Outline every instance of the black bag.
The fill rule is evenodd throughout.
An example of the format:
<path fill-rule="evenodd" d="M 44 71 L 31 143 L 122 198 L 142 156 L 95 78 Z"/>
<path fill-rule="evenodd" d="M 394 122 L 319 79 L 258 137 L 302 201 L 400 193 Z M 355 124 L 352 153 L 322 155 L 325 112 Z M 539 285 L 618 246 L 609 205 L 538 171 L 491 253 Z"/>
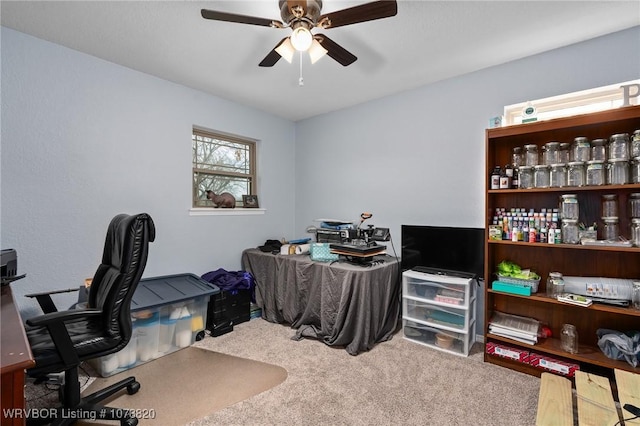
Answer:
<path fill-rule="evenodd" d="M 266 252 L 273 252 L 277 251 L 279 253 L 281 246 L 282 248 L 282 244 L 280 241 L 276 240 L 266 240 L 264 244 L 264 245 L 258 247 L 261 251 Z"/>

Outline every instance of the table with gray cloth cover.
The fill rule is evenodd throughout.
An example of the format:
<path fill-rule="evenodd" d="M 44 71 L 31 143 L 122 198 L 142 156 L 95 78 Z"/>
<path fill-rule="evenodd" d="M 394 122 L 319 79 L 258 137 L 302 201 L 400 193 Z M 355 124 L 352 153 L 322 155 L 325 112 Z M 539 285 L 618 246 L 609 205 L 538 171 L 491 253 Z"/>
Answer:
<path fill-rule="evenodd" d="M 378 342 L 390 340 L 400 325 L 400 276 L 398 258 L 381 254 L 374 258 L 377 262 L 370 266 L 357 265 L 342 261 L 328 263 L 312 261 L 309 255 L 287 255 L 273 254 L 255 249 L 246 249 L 242 255 L 242 267 L 254 276 L 256 283 L 256 303 L 262 310 L 262 318 L 270 322 L 290 324 L 297 331 L 293 338 L 297 340 L 307 337 L 322 340 L 326 345 L 344 347 L 351 356 L 369 350 Z"/>

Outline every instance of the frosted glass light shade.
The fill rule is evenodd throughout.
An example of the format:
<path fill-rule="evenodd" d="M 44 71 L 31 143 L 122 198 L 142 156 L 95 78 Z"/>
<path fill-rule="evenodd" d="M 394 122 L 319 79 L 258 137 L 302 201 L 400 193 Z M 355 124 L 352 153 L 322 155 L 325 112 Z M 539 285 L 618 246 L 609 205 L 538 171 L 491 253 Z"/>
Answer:
<path fill-rule="evenodd" d="M 327 54 L 328 51 L 316 40 L 314 39 L 312 42 L 311 46 L 308 51 L 311 61 L 312 65 L 320 59 Z"/>
<path fill-rule="evenodd" d="M 275 50 L 277 53 L 289 63 L 293 62 L 292 61 L 295 50 L 291 43 L 290 38 L 286 38 Z"/>
<path fill-rule="evenodd" d="M 292 34 L 290 38 L 291 39 L 291 43 L 296 50 L 301 51 L 307 51 L 311 45 L 313 40 L 311 33 L 307 28 L 303 27 L 299 27 L 294 29 Z"/>

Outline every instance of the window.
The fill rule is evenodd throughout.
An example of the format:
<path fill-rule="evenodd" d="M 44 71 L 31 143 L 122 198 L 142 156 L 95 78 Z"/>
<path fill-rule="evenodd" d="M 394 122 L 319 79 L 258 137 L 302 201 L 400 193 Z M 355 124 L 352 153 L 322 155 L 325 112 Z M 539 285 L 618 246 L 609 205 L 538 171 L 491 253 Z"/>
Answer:
<path fill-rule="evenodd" d="M 537 117 L 538 121 L 606 110 L 622 106 L 624 102 L 624 94 L 623 85 L 636 85 L 640 83 L 640 79 L 626 82 L 547 98 L 506 106 L 504 110 L 505 125 L 522 124 L 522 112 L 524 108 L 530 104 L 536 107 Z M 636 91 L 635 96 L 631 93 L 630 105 L 638 105 L 638 94 Z"/>
<path fill-rule="evenodd" d="M 236 207 L 242 207 L 242 195 L 257 195 L 255 168 L 256 159 L 256 141 L 247 138 L 194 128 L 192 134 L 193 199 L 192 207 L 216 207 L 207 197 L 207 190 L 211 190 L 216 194 L 227 192 L 232 194 L 236 200 Z"/>

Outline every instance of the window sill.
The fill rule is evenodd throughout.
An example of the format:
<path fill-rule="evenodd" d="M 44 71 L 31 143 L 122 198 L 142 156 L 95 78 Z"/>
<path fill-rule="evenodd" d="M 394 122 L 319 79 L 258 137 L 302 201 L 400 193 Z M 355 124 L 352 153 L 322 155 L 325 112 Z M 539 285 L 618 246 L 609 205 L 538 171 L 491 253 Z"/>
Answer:
<path fill-rule="evenodd" d="M 260 208 L 208 208 L 204 207 L 202 208 L 192 208 L 188 211 L 190 216 L 204 216 L 231 215 L 263 215 L 266 211 L 266 209 Z"/>

